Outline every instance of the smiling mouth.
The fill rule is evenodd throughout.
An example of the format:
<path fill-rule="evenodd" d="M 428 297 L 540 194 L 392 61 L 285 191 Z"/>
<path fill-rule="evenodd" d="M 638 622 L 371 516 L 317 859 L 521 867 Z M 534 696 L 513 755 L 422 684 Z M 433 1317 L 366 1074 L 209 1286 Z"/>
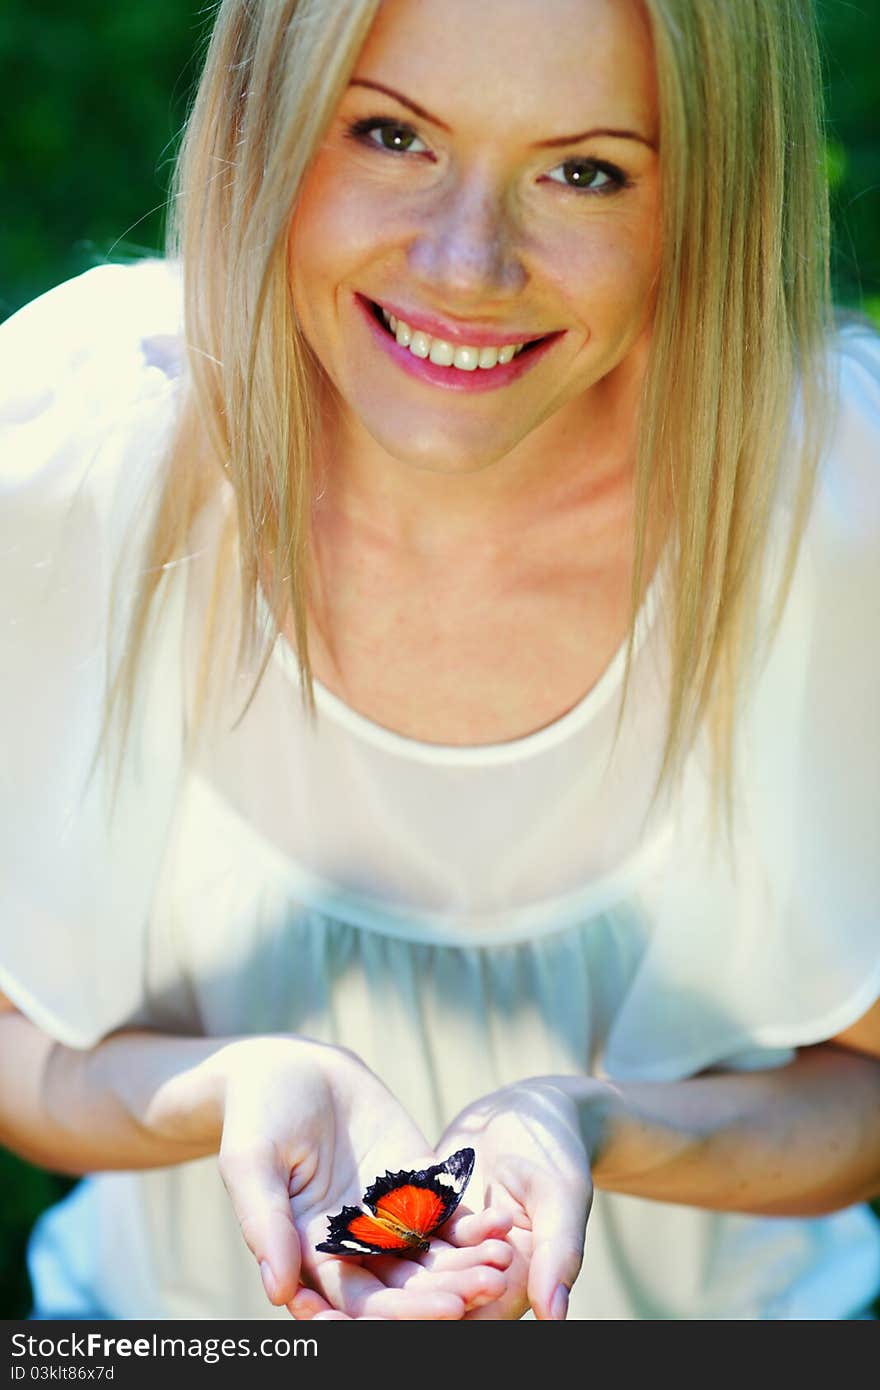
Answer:
<path fill-rule="evenodd" d="M 381 329 L 401 347 L 407 349 L 414 357 L 431 362 L 435 365 L 465 372 L 472 372 L 476 370 L 490 371 L 534 350 L 554 335 L 546 335 L 523 342 L 513 342 L 499 346 L 483 346 L 456 344 L 415 329 L 404 321 L 389 314 L 375 301 L 365 300 L 372 316 Z"/>

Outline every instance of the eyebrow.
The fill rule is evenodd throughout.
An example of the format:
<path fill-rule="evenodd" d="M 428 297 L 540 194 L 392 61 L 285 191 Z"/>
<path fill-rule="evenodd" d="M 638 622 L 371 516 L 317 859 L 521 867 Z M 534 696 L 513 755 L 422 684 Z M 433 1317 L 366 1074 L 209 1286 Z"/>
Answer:
<path fill-rule="evenodd" d="M 407 107 L 422 118 L 427 120 L 444 130 L 450 132 L 449 126 L 417 103 L 406 97 L 394 89 L 376 81 L 354 77 L 349 85 L 362 87 L 381 92 Z"/>
<path fill-rule="evenodd" d="M 626 129 L 599 127 L 573 134 L 561 136 L 535 142 L 533 148 L 539 149 L 552 148 L 579 143 L 587 139 L 600 136 L 637 141 L 656 151 L 657 147 L 656 143 L 640 133 Z M 350 85 L 378 91 L 390 97 L 406 107 L 423 119 L 427 120 L 447 132 L 451 132 L 449 125 L 403 94 L 384 84 L 364 78 L 353 78 Z"/>
<path fill-rule="evenodd" d="M 599 127 L 574 134 L 562 136 L 536 142 L 533 148 L 551 148 L 571 144 L 579 143 L 593 137 L 602 136 L 637 141 L 656 151 L 657 143 L 636 132 L 624 129 Z"/>

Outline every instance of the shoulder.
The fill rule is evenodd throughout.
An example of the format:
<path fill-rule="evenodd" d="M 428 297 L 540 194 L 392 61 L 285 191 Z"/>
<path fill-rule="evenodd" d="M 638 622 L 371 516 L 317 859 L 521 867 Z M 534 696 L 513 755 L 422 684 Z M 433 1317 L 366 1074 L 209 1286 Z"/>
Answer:
<path fill-rule="evenodd" d="M 172 390 L 183 369 L 180 276 L 174 264 L 152 260 L 129 265 L 102 265 L 64 283 L 26 305 L 0 326 L 0 487 L 4 489 L 33 485 L 48 472 L 57 478 L 62 472 L 70 474 L 92 454 L 97 440 L 143 401 L 153 401 Z"/>
<path fill-rule="evenodd" d="M 22 569 L 35 554 L 59 555 L 62 541 L 104 553 L 113 536 L 124 536 L 135 519 L 149 512 L 179 412 L 184 368 L 181 277 L 175 265 L 153 259 L 132 265 L 103 265 L 59 286 L 28 304 L 0 326 L 0 529 L 6 560 L 19 576 L 12 587 L 21 593 Z"/>
<path fill-rule="evenodd" d="M 844 950 L 848 931 L 873 943 L 867 954 L 876 970 L 876 907 L 880 886 L 876 804 L 880 779 L 880 650 L 876 641 L 880 564 L 880 336 L 862 327 L 837 333 L 830 356 L 836 395 L 814 495 L 783 617 L 758 681 L 749 726 L 747 777 L 765 807 L 762 834 L 774 862 L 788 865 L 791 886 L 812 914 L 838 933 Z"/>
<path fill-rule="evenodd" d="M 842 377 L 846 396 L 855 404 L 861 402 L 872 407 L 876 411 L 880 406 L 880 330 L 866 320 L 841 314 L 837 330 L 830 338 L 828 350 L 831 357 L 837 364 Z"/>
<path fill-rule="evenodd" d="M 830 378 L 834 393 L 828 443 L 818 475 L 815 524 L 826 541 L 853 553 L 880 540 L 880 335 L 866 325 L 843 326 L 829 343 Z"/>
<path fill-rule="evenodd" d="M 0 359 L 4 364 L 3 399 L 7 408 L 14 399 L 13 390 L 20 387 L 36 372 L 53 373 L 58 368 L 78 369 L 93 357 L 107 357 L 125 344 L 134 350 L 140 342 L 164 335 L 178 337 L 181 323 L 181 281 L 177 265 L 157 258 L 128 264 L 103 264 L 59 285 L 19 309 L 0 326 Z"/>
<path fill-rule="evenodd" d="M 851 628 L 859 627 L 868 616 L 880 577 L 880 335 L 866 322 L 841 325 L 825 344 L 823 388 L 814 421 L 821 434 L 817 471 L 802 531 L 797 532 L 797 575 L 786 604 L 793 622 L 802 628 L 825 612 L 837 623 L 843 618 Z M 784 460 L 768 546 L 766 592 L 770 611 L 788 552 L 795 499 L 798 494 L 804 434 L 803 402 L 800 390 L 795 401 L 787 455 Z"/>
<path fill-rule="evenodd" d="M 159 494 L 158 487 L 180 401 L 181 344 L 179 280 L 174 268 L 156 260 L 129 266 L 101 266 L 34 300 L 0 326 L 0 625 L 3 663 L 20 671 L 23 689 L 33 662 L 59 660 L 75 636 L 93 653 L 99 649 L 112 578 L 120 561 L 127 577 L 140 561 L 141 542 Z"/>
<path fill-rule="evenodd" d="M 787 596 L 782 627 L 774 636 L 770 668 L 802 683 L 803 697 L 818 711 L 834 709 L 842 721 L 839 737 L 855 731 L 845 712 L 858 691 L 880 693 L 880 659 L 870 635 L 875 627 L 880 573 L 880 336 L 867 325 L 857 324 L 839 329 L 827 345 L 827 415 L 818 422 L 824 437 L 808 515 L 798 541 L 797 562 Z M 781 523 L 772 536 L 767 595 L 774 598 L 789 540 L 790 491 L 775 519 Z M 794 442 L 799 446 L 803 428 L 799 401 L 795 413 Z"/>

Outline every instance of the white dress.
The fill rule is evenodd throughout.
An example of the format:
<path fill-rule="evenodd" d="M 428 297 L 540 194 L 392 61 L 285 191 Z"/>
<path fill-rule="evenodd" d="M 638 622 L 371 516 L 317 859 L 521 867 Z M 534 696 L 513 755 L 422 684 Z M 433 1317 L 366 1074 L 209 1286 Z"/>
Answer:
<path fill-rule="evenodd" d="M 317 684 L 318 723 L 303 715 L 293 655 L 280 638 L 255 702 L 233 729 L 251 683 L 246 673 L 196 755 L 186 737 L 207 582 L 230 496 L 225 483 L 196 526 L 189 560 L 167 571 L 115 817 L 109 819 L 105 769 L 85 785 L 101 710 L 105 658 L 120 638 L 107 624 L 108 589 L 117 554 L 125 554 L 123 594 L 131 593 L 180 389 L 179 283 L 165 263 L 93 270 L 32 303 L 0 329 L 0 705 L 3 739 L 0 767 L 0 987 L 42 1028 L 68 1045 L 85 1048 L 130 1021 L 179 1032 L 231 1035 L 286 1030 L 349 1046 L 383 1077 L 430 1136 L 471 1099 L 527 1075 L 584 1072 L 665 1081 L 712 1067 L 771 1068 L 853 1023 L 880 995 L 880 642 L 880 348 L 868 332 L 847 330 L 832 347 L 842 371 L 842 402 L 782 629 L 743 708 L 736 869 L 706 846 L 706 747 L 696 743 L 680 794 L 642 825 L 663 731 L 665 662 L 657 578 L 640 614 L 629 710 L 615 758 L 607 759 L 623 673 L 622 651 L 579 705 L 539 732 L 500 745 L 458 748 L 424 744 L 375 725 Z M 853 1316 L 872 1301 L 880 1279 L 880 1226 L 864 1206 L 815 1220 L 729 1216 L 599 1193 L 570 1316 L 588 1319 L 832 1319 Z M 38 1308 L 51 1316 L 288 1318 L 268 1305 L 212 1159 L 166 1170 L 92 1176 L 39 1222 L 30 1253 Z"/>

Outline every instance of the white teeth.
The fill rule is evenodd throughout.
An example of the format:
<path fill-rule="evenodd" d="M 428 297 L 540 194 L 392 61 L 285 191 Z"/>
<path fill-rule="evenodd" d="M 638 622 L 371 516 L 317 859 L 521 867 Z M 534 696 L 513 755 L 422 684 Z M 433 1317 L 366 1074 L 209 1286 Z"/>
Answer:
<path fill-rule="evenodd" d="M 480 354 L 478 349 L 469 347 L 457 347 L 454 352 L 453 365 L 460 370 L 469 371 L 473 371 L 478 367 Z"/>
<path fill-rule="evenodd" d="M 450 343 L 438 338 L 431 339 L 431 345 L 429 353 L 429 360 L 437 365 L 446 366 L 451 366 L 453 363 L 455 350 Z"/>
<path fill-rule="evenodd" d="M 399 344 L 421 359 L 428 359 L 436 365 L 451 367 L 464 371 L 473 371 L 479 368 L 488 370 L 499 364 L 506 364 L 522 351 L 524 343 L 507 344 L 499 348 L 494 347 L 456 346 L 444 340 L 414 329 L 408 324 L 381 309 L 382 317 Z"/>

